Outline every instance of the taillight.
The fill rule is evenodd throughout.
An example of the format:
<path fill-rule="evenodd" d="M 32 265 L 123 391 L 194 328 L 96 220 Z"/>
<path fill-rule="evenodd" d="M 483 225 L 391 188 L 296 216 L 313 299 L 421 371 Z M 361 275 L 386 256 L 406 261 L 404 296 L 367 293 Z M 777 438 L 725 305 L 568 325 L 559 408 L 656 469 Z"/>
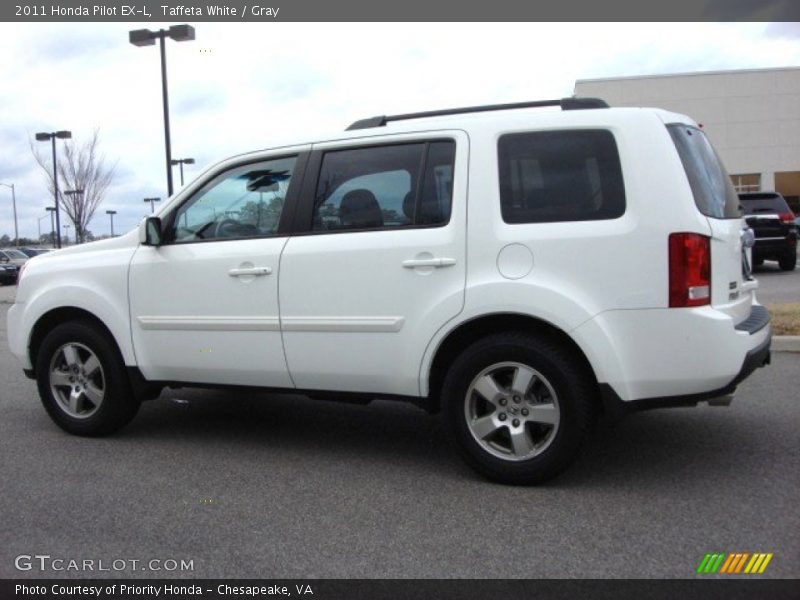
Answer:
<path fill-rule="evenodd" d="M 795 217 L 795 215 L 791 212 L 787 212 L 785 213 L 779 213 L 779 218 L 782 222 L 787 223 L 794 223 Z"/>
<path fill-rule="evenodd" d="M 674 233 L 669 235 L 669 307 L 688 307 L 706 305 L 710 303 L 710 285 L 711 273 L 710 238 L 699 234 L 691 233 Z"/>

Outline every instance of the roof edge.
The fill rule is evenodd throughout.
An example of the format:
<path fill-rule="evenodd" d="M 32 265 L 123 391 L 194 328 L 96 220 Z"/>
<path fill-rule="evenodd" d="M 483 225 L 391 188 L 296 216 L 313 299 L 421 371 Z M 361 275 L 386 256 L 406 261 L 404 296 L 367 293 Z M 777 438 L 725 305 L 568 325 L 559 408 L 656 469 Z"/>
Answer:
<path fill-rule="evenodd" d="M 606 82 L 624 80 L 649 79 L 677 77 L 743 74 L 752 73 L 773 72 L 788 71 L 795 70 L 800 71 L 800 66 L 790 66 L 788 67 L 781 67 L 742 69 L 718 70 L 674 73 L 641 75 L 612 77 L 576 79 L 575 84 L 597 82 Z"/>

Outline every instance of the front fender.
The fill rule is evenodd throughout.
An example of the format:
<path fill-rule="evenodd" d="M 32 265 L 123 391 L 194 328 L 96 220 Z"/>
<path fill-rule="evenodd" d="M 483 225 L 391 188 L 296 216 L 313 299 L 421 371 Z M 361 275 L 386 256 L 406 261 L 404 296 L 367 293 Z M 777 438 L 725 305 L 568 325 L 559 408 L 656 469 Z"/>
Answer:
<path fill-rule="evenodd" d="M 64 308 L 75 308 L 88 312 L 102 322 L 112 334 L 120 350 L 126 365 L 136 365 L 130 332 L 128 294 L 128 267 L 134 248 L 124 247 L 100 248 L 92 252 L 69 254 L 54 253 L 54 256 L 35 261 L 27 268 L 19 285 L 16 302 L 9 312 L 9 341 L 12 353 L 20 359 L 26 369 L 32 368 L 29 352 L 32 333 L 37 322 L 44 316 L 54 310 Z"/>

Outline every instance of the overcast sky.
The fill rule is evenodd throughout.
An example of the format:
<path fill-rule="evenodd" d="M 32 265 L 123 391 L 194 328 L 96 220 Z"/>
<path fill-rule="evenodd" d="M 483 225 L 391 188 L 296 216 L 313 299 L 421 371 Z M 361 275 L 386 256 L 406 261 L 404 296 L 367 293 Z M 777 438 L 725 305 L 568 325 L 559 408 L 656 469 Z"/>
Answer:
<path fill-rule="evenodd" d="M 188 179 L 228 155 L 290 142 L 309 141 L 317 134 L 340 130 L 356 119 L 374 115 L 477 104 L 555 98 L 572 95 L 575 79 L 731 69 L 800 66 L 800 27 L 796 24 L 308 24 L 296 23 L 236 24 L 196 24 L 196 41 L 167 44 L 174 157 L 194 157 L 199 164 L 187 168 Z M 115 232 L 128 231 L 147 212 L 143 197 L 166 195 L 158 47 L 137 48 L 127 43 L 127 31 L 155 24 L 4 24 L 0 24 L 0 182 L 16 184 L 20 236 L 37 236 L 37 219 L 50 204 L 45 177 L 31 156 L 29 141 L 35 132 L 69 128 L 77 139 L 85 139 L 96 127 L 100 132 L 102 149 L 110 163 L 117 163 L 115 180 L 89 228 L 98 236 L 110 232 L 106 209 L 116 209 Z M 10 190 L 0 186 L 0 234 L 14 235 Z M 41 220 L 42 232 L 49 231 L 49 219 Z"/>

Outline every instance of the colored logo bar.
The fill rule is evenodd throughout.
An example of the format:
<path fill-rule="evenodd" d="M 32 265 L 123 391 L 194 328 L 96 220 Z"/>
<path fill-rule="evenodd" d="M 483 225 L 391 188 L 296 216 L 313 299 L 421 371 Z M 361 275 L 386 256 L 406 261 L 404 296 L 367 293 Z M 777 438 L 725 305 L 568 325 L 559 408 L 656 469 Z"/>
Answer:
<path fill-rule="evenodd" d="M 707 553 L 698 566 L 696 572 L 700 574 L 760 574 L 764 572 L 767 566 L 773 557 L 773 553 Z"/>

